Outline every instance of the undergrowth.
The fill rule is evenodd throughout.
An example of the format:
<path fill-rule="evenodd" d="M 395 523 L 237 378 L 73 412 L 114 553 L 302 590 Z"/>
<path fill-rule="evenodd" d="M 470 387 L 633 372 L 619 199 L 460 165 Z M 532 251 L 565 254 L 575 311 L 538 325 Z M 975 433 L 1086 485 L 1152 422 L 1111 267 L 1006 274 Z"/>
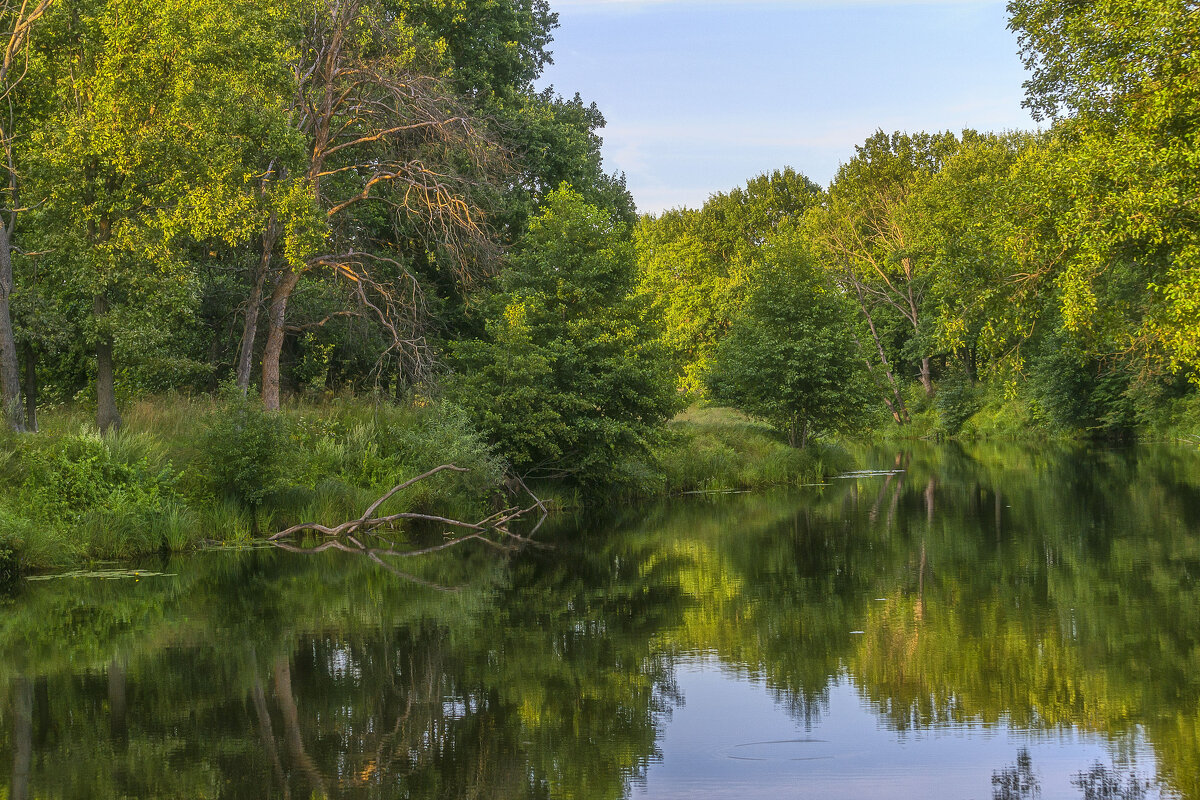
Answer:
<path fill-rule="evenodd" d="M 477 513 L 503 478 L 503 466 L 459 410 L 441 403 L 399 406 L 350 399 L 294 408 L 268 415 L 250 401 L 173 398 L 139 402 L 130 409 L 121 432 L 103 436 L 74 410 L 48 416 L 41 434 L 2 436 L 0 443 L 0 553 L 14 554 L 22 570 L 53 567 L 82 562 L 121 559 L 159 550 L 180 551 L 206 541 L 243 541 L 258 533 L 305 521 L 334 524 L 356 515 L 391 487 L 442 463 L 454 462 L 470 472 L 439 475 L 390 500 L 383 512 L 440 510 L 461 514 Z"/>

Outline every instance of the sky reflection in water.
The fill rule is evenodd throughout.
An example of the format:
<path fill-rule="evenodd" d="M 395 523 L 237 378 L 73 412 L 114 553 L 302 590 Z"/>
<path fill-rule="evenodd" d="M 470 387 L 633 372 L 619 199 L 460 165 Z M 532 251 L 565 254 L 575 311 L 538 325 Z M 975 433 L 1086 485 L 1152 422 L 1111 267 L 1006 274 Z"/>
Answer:
<path fill-rule="evenodd" d="M 0 604 L 0 798 L 32 798 L 572 798 L 773 797 L 1103 798 L 1200 797 L 1200 454 L 1185 448 L 1153 447 L 1117 452 L 1053 446 L 911 446 L 863 451 L 860 463 L 894 474 L 863 476 L 797 492 L 690 499 L 623 511 L 624 518 L 561 523 L 552 543 L 506 558 L 486 548 L 466 549 L 403 567 L 454 592 L 433 591 L 340 552 L 310 557 L 271 551 L 208 553 L 140 566 L 159 575 L 136 581 L 66 579 L 30 583 Z"/>

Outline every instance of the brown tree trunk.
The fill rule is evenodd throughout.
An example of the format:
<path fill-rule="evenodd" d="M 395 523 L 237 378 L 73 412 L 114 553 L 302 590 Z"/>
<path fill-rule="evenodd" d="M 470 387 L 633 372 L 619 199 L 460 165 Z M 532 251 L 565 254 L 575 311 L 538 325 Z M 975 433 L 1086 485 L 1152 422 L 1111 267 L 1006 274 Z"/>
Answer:
<path fill-rule="evenodd" d="M 887 401 L 895 419 L 898 424 L 909 424 L 910 418 L 903 397 L 896 382 L 875 325 L 870 311 L 863 296 L 862 287 L 854 283 L 855 288 L 858 298 L 860 310 L 866 321 L 878 354 L 883 369 L 893 396 L 892 401 Z"/>
<path fill-rule="evenodd" d="M 29 800 L 29 794 L 33 744 L 33 686 L 29 679 L 22 676 L 15 679 L 12 686 L 13 698 L 13 760 L 9 796 L 13 800 Z"/>
<path fill-rule="evenodd" d="M 921 362 L 920 380 L 925 392 L 926 397 L 933 397 L 934 390 L 931 378 L 931 359 L 928 357 L 924 357 Z"/>
<path fill-rule="evenodd" d="M 273 289 L 268 316 L 268 335 L 263 355 L 262 368 L 262 397 L 264 408 L 270 411 L 277 411 L 280 407 L 280 357 L 285 335 L 285 320 L 287 303 L 301 276 L 293 270 L 289 270 L 280 276 Z"/>
<path fill-rule="evenodd" d="M 24 346 L 24 366 L 25 372 L 23 386 L 25 405 L 25 426 L 27 431 L 36 433 L 38 429 L 37 414 L 37 396 L 36 352 L 31 342 L 26 342 Z"/>
<path fill-rule="evenodd" d="M 290 793 L 286 780 L 279 754 L 261 680 L 256 678 L 252 692 L 253 703 L 258 720 L 258 727 L 264 748 L 270 759 L 273 773 L 285 800 L 289 800 Z"/>
<path fill-rule="evenodd" d="M 258 319 L 265 281 L 269 270 L 273 250 L 278 234 L 277 214 L 272 211 L 262 238 L 262 254 L 254 276 L 254 280 L 245 313 L 243 334 L 236 375 L 236 384 L 243 397 L 247 396 L 253 362 L 253 356 L 257 333 Z"/>
<path fill-rule="evenodd" d="M 113 339 L 111 333 L 102 330 L 97 334 L 96 347 L 97 371 L 97 426 L 102 433 L 119 430 L 122 421 L 116 404 L 113 353 Z M 97 294 L 94 299 L 94 314 L 98 323 L 102 323 L 109 310 L 107 298 L 102 294 Z"/>
<path fill-rule="evenodd" d="M 21 392 L 19 376 L 19 367 L 11 312 L 10 299 L 13 288 L 13 274 L 9 230 L 4 224 L 0 224 L 0 416 L 5 426 L 19 432 L 24 430 L 24 422 L 21 411 Z"/>
<path fill-rule="evenodd" d="M 300 730 L 299 715 L 291 682 L 290 663 L 285 657 L 276 661 L 274 668 L 275 694 L 281 708 L 286 737 L 292 757 L 306 774 L 314 790 L 313 794 L 318 797 L 328 797 L 324 780 L 312 759 L 306 751 Z"/>

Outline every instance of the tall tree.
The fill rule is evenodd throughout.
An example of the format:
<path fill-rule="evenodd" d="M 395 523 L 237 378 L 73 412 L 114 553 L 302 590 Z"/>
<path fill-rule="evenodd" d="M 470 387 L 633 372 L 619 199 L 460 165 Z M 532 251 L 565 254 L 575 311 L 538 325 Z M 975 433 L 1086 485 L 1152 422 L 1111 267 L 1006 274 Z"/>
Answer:
<path fill-rule="evenodd" d="M 1026 134 L 964 134 L 961 148 L 912 196 L 907 212 L 916 251 L 929 267 L 927 324 L 934 347 L 956 355 L 964 372 L 973 380 L 979 373 L 1001 368 L 1021 370 L 1020 346 L 1032 335 L 1041 314 L 1043 302 L 1052 289 L 1045 267 L 1049 258 L 1039 249 L 1031 247 L 1030 239 L 1042 237 L 1036 229 L 1049 205 L 1036 184 L 1027 179 L 1027 167 L 1017 168 L 1020 159 L 1031 160 L 1046 138 Z"/>
<path fill-rule="evenodd" d="M 454 349 L 452 395 L 474 414 L 483 429 L 522 474 L 538 477 L 566 477 L 586 487 L 597 488 L 622 480 L 621 468 L 646 457 L 648 441 L 676 407 L 667 361 L 633 293 L 635 274 L 633 246 L 626 226 L 566 187 L 549 195 L 545 209 L 535 218 L 500 279 L 501 291 L 493 298 L 485 338 L 460 342 Z"/>
<path fill-rule="evenodd" d="M 930 352 L 924 324 L 927 271 L 914 249 L 906 212 L 907 203 L 919 186 L 939 169 L 942 161 L 957 148 L 957 138 L 951 134 L 887 134 L 879 130 L 856 148 L 856 155 L 840 167 L 830 188 L 826 205 L 811 217 L 811 233 L 819 247 L 820 257 L 837 276 L 847 292 L 857 302 L 870 335 L 874 359 L 887 381 L 890 397 L 886 400 L 897 422 L 907 421 L 907 413 L 881 328 L 880 312 L 896 314 L 908 327 L 909 356 L 919 364 L 918 375 L 927 397 L 933 394 Z"/>
<path fill-rule="evenodd" d="M 154 350 L 150 344 L 194 310 L 198 286 L 182 245 L 185 241 L 243 241 L 254 230 L 255 202 L 246 167 L 264 137 L 282 134 L 286 111 L 279 88 L 289 80 L 275 15 L 251 3 L 215 4 L 208 0 L 96 0 L 63 0 L 37 43 L 53 72 L 54 110 L 34 141 L 43 163 L 38 173 L 48 199 L 42 233 L 65 288 L 91 300 L 90 334 L 96 358 L 97 424 L 105 431 L 121 424 L 116 401 L 116 359 L 121 348 L 130 355 Z"/>
<path fill-rule="evenodd" d="M 743 187 L 711 196 L 700 211 L 680 209 L 641 219 L 635 230 L 638 258 L 639 292 L 645 296 L 664 327 L 664 344 L 678 365 L 680 389 L 693 394 L 703 393 L 703 376 L 719 341 L 724 336 L 758 278 L 763 244 L 780 229 L 794 223 L 819 202 L 823 194 L 816 184 L 790 167 L 755 177 Z"/>
<path fill-rule="evenodd" d="M 718 345 L 716 355 L 706 377 L 711 395 L 766 421 L 785 434 L 793 447 L 805 448 L 812 434 L 833 432 L 854 427 L 868 393 L 862 390 L 862 370 L 853 336 L 854 309 L 825 271 L 818 267 L 797 231 L 784 229 L 765 244 L 764 273 L 726 337 Z"/>
<path fill-rule="evenodd" d="M 272 274 L 267 337 L 262 359 L 262 396 L 266 409 L 280 407 L 280 357 L 285 337 L 288 303 L 305 275 L 321 275 L 343 280 L 359 309 L 375 318 L 387 333 L 387 350 L 399 359 L 410 381 L 424 376 L 433 361 L 425 326 L 428 321 L 426 286 L 414 267 L 414 259 L 430 260 L 450 271 L 453 281 L 467 286 L 493 266 L 495 248 L 474 190 L 502 160 L 476 121 L 439 79 L 421 71 L 408 45 L 411 29 L 392 23 L 386 11 L 359 0 L 330 5 L 319 2 L 305 29 L 295 72 L 298 77 L 292 122 L 308 144 L 309 156 L 301 178 L 312 206 L 322 220 L 323 235 Z M 411 244 L 407 251 L 394 245 L 405 240 Z M 372 215 L 384 223 L 372 224 Z"/>
<path fill-rule="evenodd" d="M 2 192 L 6 198 L 7 208 L 0 212 L 0 420 L 13 430 L 22 431 L 27 427 L 20 407 L 21 395 L 18 359 L 11 306 L 14 285 L 13 262 L 13 239 L 20 202 L 18 191 L 18 173 L 14 143 L 18 124 L 29 121 L 19 120 L 15 92 L 28 73 L 28 49 L 33 28 L 50 7 L 52 0 L 5 0 L 0 6 L 0 30 L 4 31 L 5 46 L 0 61 L 0 104 L 7 110 L 0 118 L 0 167 L 4 176 Z"/>
<path fill-rule="evenodd" d="M 1153 0 L 1136 4 L 1109 0 L 1077 4 L 1066 0 L 1013 0 L 1009 3 L 1010 27 L 1019 35 L 1024 61 L 1031 71 L 1026 103 L 1038 118 L 1054 120 L 1059 143 L 1057 160 L 1046 168 L 1070 194 L 1059 228 L 1065 254 L 1056 282 L 1063 288 L 1059 303 L 1064 325 L 1075 335 L 1099 340 L 1104 348 L 1152 362 L 1164 354 L 1173 365 L 1193 371 L 1200 367 L 1200 341 L 1194 319 L 1200 304 L 1200 214 L 1196 200 L 1200 187 L 1195 167 L 1200 151 L 1195 132 L 1200 121 L 1200 87 L 1194 53 L 1200 37 L 1200 8 L 1191 0 Z"/>

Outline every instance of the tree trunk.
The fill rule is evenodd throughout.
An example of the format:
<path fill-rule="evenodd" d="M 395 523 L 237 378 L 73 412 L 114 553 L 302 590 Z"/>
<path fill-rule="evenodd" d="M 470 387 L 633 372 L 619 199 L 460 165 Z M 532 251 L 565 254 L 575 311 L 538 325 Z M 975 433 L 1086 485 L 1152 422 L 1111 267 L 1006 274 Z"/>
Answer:
<path fill-rule="evenodd" d="M 13 753 L 13 763 L 9 795 L 12 800 L 29 800 L 29 794 L 33 744 L 33 686 L 28 678 L 22 676 L 15 679 L 12 686 L 13 698 L 13 737 L 12 741 Z"/>
<path fill-rule="evenodd" d="M 262 368 L 262 397 L 264 408 L 270 411 L 277 411 L 280 407 L 280 357 L 285 335 L 284 329 L 287 303 L 299 280 L 299 274 L 290 270 L 280 276 L 275 286 L 271 298 L 268 319 L 268 335 L 263 355 Z"/>
<path fill-rule="evenodd" d="M 5 426 L 19 432 L 24 430 L 24 421 L 22 417 L 20 404 L 21 396 L 18 361 L 11 312 L 10 299 L 13 288 L 13 275 L 9 229 L 0 223 L 0 416 Z"/>
<path fill-rule="evenodd" d="M 236 383 L 243 397 L 247 396 L 252 368 L 254 348 L 256 340 L 259 311 L 261 305 L 264 285 L 269 269 L 274 247 L 278 234 L 277 214 L 272 212 L 262 238 L 262 254 L 254 276 L 254 281 L 248 301 L 244 318 L 244 328 L 236 375 Z"/>
<path fill-rule="evenodd" d="M 910 422 L 910 418 L 900 390 L 896 382 L 869 309 L 865 301 L 861 287 L 857 283 L 853 283 L 858 297 L 860 310 L 866 321 L 880 359 L 880 363 L 885 373 L 893 398 L 888 404 L 897 423 L 906 424 Z"/>
<path fill-rule="evenodd" d="M 920 380 L 925 392 L 926 397 L 933 397 L 934 390 L 931 378 L 931 359 L 928 357 L 923 357 L 921 363 Z"/>
<path fill-rule="evenodd" d="M 26 342 L 24 346 L 24 365 L 25 371 L 23 388 L 25 403 L 25 426 L 27 431 L 36 433 L 38 429 L 37 410 L 38 391 L 36 369 L 36 351 L 31 342 Z"/>
<path fill-rule="evenodd" d="M 113 355 L 113 339 L 111 333 L 102 330 L 97 334 L 96 347 L 97 371 L 97 425 L 102 433 L 119 430 L 122 422 L 115 400 L 115 385 Z M 98 323 L 102 322 L 109 309 L 107 298 L 102 294 L 97 294 L 94 299 L 94 314 Z"/>
<path fill-rule="evenodd" d="M 258 727 L 264 748 L 270 759 L 274 776 L 285 800 L 289 800 L 290 794 L 277 746 L 261 680 L 256 678 L 252 692 L 253 703 L 258 721 Z"/>
<path fill-rule="evenodd" d="M 291 682 L 290 663 L 286 658 L 281 658 L 276 661 L 274 668 L 275 693 L 281 709 L 286 738 L 290 748 L 292 757 L 309 779 L 315 796 L 323 798 L 328 796 L 324 780 L 312 759 L 305 749 L 300 728 L 299 714 Z"/>

